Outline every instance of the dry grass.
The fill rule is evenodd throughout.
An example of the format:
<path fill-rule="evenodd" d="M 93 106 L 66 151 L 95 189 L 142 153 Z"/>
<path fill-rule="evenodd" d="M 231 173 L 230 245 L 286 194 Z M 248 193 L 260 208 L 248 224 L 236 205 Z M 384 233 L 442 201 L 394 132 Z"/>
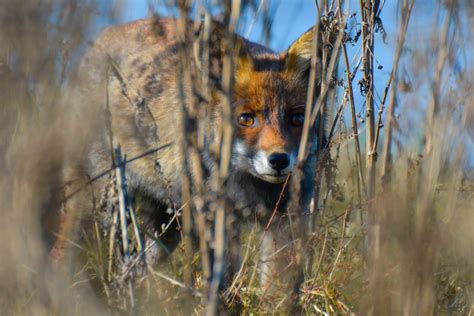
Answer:
<path fill-rule="evenodd" d="M 229 311 L 245 314 L 277 314 L 284 313 L 319 314 L 472 315 L 474 308 L 474 176 L 473 166 L 474 120 L 472 47 L 474 20 L 474 6 L 468 1 L 439 1 L 430 5 L 415 4 L 410 0 L 399 1 L 399 17 L 392 70 L 384 92 L 376 91 L 379 81 L 374 64 L 379 48 L 374 46 L 374 31 L 380 26 L 376 7 L 366 6 L 362 17 L 356 17 L 364 26 L 361 38 L 352 44 L 362 48 L 350 56 L 348 35 L 358 31 L 344 28 L 350 19 L 339 1 L 320 1 L 318 8 L 324 30 L 336 34 L 322 44 L 333 43 L 323 54 L 322 91 L 319 98 L 308 97 L 306 127 L 315 122 L 320 109 L 325 112 L 329 140 L 328 146 L 308 136 L 302 143 L 313 144 L 300 152 L 299 157 L 305 167 L 315 171 L 315 189 L 310 206 L 292 200 L 287 212 L 292 224 L 282 230 L 292 229 L 294 240 L 287 245 L 288 256 L 284 270 L 291 271 L 292 278 L 283 278 L 284 271 L 272 271 L 273 288 L 259 287 L 261 253 L 266 230 L 251 223 L 242 223 L 241 261 L 225 293 L 218 292 L 220 269 L 225 269 L 223 239 L 229 220 L 224 216 L 226 205 L 220 195 L 211 197 L 199 192 L 193 205 L 185 205 L 178 215 L 183 231 L 183 244 L 161 266 L 147 266 L 142 257 L 147 250 L 141 239 L 140 204 L 127 204 L 124 190 L 115 185 L 124 180 L 120 153 L 116 152 L 116 176 L 111 178 L 110 195 L 102 205 L 109 217 L 97 219 L 75 247 L 77 253 L 71 266 L 72 282 L 64 281 L 51 267 L 47 251 L 56 236 L 44 232 L 56 223 L 44 221 L 61 210 L 64 162 L 81 152 L 82 137 L 75 132 L 76 125 L 86 131 L 91 118 L 67 122 L 68 99 L 76 85 L 74 76 L 79 58 L 87 47 L 88 34 L 97 22 L 121 16 L 118 7 L 105 7 L 91 1 L 22 1 L 6 0 L 0 6 L 0 161 L 0 207 L 2 218 L 0 225 L 0 313 L 5 314 L 115 314 L 120 313 L 157 314 L 214 314 L 224 300 Z M 220 167 L 213 184 L 219 189 L 227 176 L 232 130 L 223 128 Z M 224 68 L 223 92 L 228 96 L 223 121 L 230 119 L 233 41 L 229 40 Z M 199 161 L 199 142 L 182 143 L 183 154 Z M 211 267 L 203 234 L 213 234 L 216 260 Z M 239 12 L 235 4 L 222 7 L 233 31 Z M 183 103 L 183 121 L 200 118 L 206 114 Z M 291 192 L 300 193 L 296 181 L 306 169 L 298 169 L 289 183 Z M 206 221 L 204 204 L 215 201 L 214 217 Z M 262 14 L 260 5 L 247 0 L 243 4 Z M 351 8 L 380 1 L 351 1 Z M 366 104 L 356 104 L 360 85 Z M 182 5 L 181 16 L 188 16 L 190 8 Z M 191 246 L 196 235 L 201 236 L 199 245 Z M 182 192 L 192 196 L 189 182 Z M 426 10 L 437 10 L 437 15 L 427 17 Z M 205 85 L 197 88 L 205 96 L 208 92 Z M 182 77 L 192 76 L 183 65 Z M 131 224 L 119 226 L 127 217 Z M 312 73 L 315 79 L 317 67 L 313 64 Z M 315 212 L 301 214 L 307 207 Z"/>

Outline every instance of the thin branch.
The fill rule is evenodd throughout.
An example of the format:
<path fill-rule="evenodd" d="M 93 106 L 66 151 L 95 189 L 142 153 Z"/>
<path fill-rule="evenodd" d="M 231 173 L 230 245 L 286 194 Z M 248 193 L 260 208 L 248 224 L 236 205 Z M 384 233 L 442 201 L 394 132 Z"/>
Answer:
<path fill-rule="evenodd" d="M 308 92 L 305 107 L 305 117 L 298 155 L 298 161 L 300 162 L 304 160 L 309 136 L 309 131 L 312 126 L 310 118 L 312 112 L 312 108 L 314 104 L 316 83 L 317 69 L 317 63 L 320 62 L 318 55 L 320 32 L 320 20 L 321 12 L 324 8 L 319 7 L 316 0 L 317 12 L 317 16 L 318 20 L 314 29 L 312 47 L 311 65 L 309 79 Z"/>
<path fill-rule="evenodd" d="M 221 144 L 219 152 L 219 172 L 214 185 L 215 192 L 221 192 L 221 185 L 228 176 L 230 166 L 232 135 L 233 135 L 231 102 L 234 79 L 233 73 L 234 67 L 234 55 L 236 54 L 235 41 L 235 33 L 241 6 L 240 0 L 234 0 L 225 4 L 226 15 L 229 19 L 227 34 L 229 35 L 224 43 L 225 45 L 225 54 L 223 62 L 222 85 L 224 97 L 221 116 L 223 124 L 221 131 Z M 217 203 L 217 209 L 215 215 L 214 261 L 211 282 L 209 290 L 209 300 L 206 309 L 206 315 L 210 316 L 216 315 L 219 298 L 218 292 L 221 281 L 224 268 L 225 234 L 225 213 L 226 205 L 225 200 L 222 196 Z"/>
<path fill-rule="evenodd" d="M 359 208 L 362 203 L 362 193 L 361 188 L 363 189 L 365 197 L 365 183 L 363 174 L 362 169 L 362 159 L 360 149 L 359 134 L 356 115 L 353 89 L 352 85 L 353 75 L 350 70 L 350 66 L 349 61 L 347 50 L 345 43 L 342 43 L 343 55 L 346 68 L 347 91 L 348 91 L 350 106 L 352 123 L 352 127 L 354 139 L 355 149 L 355 155 L 356 165 L 358 177 L 356 182 L 359 205 Z M 339 13 L 339 19 L 342 20 L 343 19 L 341 10 Z M 339 5 L 341 8 L 341 0 L 339 0 Z"/>
<path fill-rule="evenodd" d="M 130 260 L 129 243 L 128 231 L 128 227 L 126 215 L 128 207 L 128 197 L 125 176 L 125 170 L 124 165 L 122 162 L 122 155 L 120 145 L 117 145 L 115 151 L 115 164 L 121 167 L 116 167 L 116 188 L 118 193 L 119 203 L 119 216 L 121 227 L 122 244 L 125 264 L 128 264 Z M 131 279 L 128 279 L 130 302 L 132 309 L 134 308 L 135 302 L 132 288 Z"/>
<path fill-rule="evenodd" d="M 372 151 L 376 152 L 377 150 L 379 135 L 379 131 L 381 127 L 381 118 L 385 102 L 385 97 L 390 86 L 391 81 L 393 80 L 393 87 L 390 93 L 390 99 L 385 122 L 386 127 L 385 132 L 385 137 L 382 160 L 382 169 L 381 174 L 383 180 L 386 176 L 390 168 L 391 145 L 392 133 L 392 127 L 398 81 L 398 67 L 405 41 L 407 31 L 412 10 L 414 4 L 414 0 L 403 0 L 402 17 L 403 21 L 402 28 L 398 36 L 397 45 L 394 62 L 389 81 L 387 85 L 379 112 L 378 126 L 375 140 Z"/>
<path fill-rule="evenodd" d="M 344 243 L 346 227 L 351 208 L 351 206 L 349 206 L 346 210 L 344 216 L 341 231 L 341 237 L 340 241 L 339 250 L 337 254 L 332 268 L 328 278 L 330 282 L 331 280 L 332 282 L 333 275 L 343 251 L 345 248 Z"/>

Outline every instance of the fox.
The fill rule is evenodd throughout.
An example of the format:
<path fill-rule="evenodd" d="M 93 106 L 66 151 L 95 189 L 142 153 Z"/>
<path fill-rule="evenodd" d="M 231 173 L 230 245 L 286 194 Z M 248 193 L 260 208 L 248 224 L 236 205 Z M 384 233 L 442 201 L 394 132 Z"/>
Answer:
<path fill-rule="evenodd" d="M 169 18 L 148 18 L 106 28 L 91 45 L 80 63 L 77 78 L 78 86 L 71 97 L 71 128 L 76 136 L 69 154 L 79 165 L 64 172 L 66 178 L 74 178 L 79 173 L 88 175 L 81 181 L 70 181 L 67 190 L 75 196 L 65 203 L 55 236 L 68 236 L 54 240 L 51 252 L 53 258 L 63 258 L 69 240 L 77 238 L 78 223 L 92 217 L 92 212 L 110 181 L 103 173 L 115 164 L 111 154 L 111 139 L 120 146 L 127 158 L 141 157 L 127 160 L 125 171 L 130 199 L 139 205 L 142 228 L 161 241 L 147 249 L 147 260 L 157 261 L 169 255 L 181 242 L 179 222 L 174 219 L 175 211 L 188 202 L 182 200 L 182 182 L 186 175 L 182 166 L 190 163 L 180 147 L 184 139 L 182 116 L 182 102 L 190 103 L 195 94 L 192 83 L 183 78 L 180 66 L 182 61 L 177 20 Z M 288 194 L 281 196 L 285 183 L 297 164 L 297 157 L 304 123 L 315 28 L 311 27 L 282 53 L 276 53 L 268 48 L 235 34 L 235 46 L 238 52 L 235 56 L 231 100 L 231 122 L 233 129 L 229 173 L 225 186 L 227 197 L 232 200 L 240 217 L 256 218 L 261 228 L 267 224 L 280 198 L 280 209 L 284 209 Z M 209 38 L 209 77 L 211 118 L 206 127 L 211 130 L 209 139 L 204 139 L 206 149 L 215 146 L 220 141 L 216 135 L 223 123 L 218 118 L 224 102 L 221 85 L 224 42 L 226 27 L 212 20 Z M 214 160 L 202 153 L 204 174 L 208 176 L 216 167 Z M 201 70 L 195 56 L 187 56 L 186 60 L 193 69 Z M 265 243 L 269 248 L 264 251 L 268 256 L 276 251 L 278 247 L 271 241 Z M 188 32 L 195 32 L 194 24 L 189 21 Z M 197 176 L 190 167 L 191 179 Z M 202 53 L 202 48 L 198 48 L 194 55 Z"/>

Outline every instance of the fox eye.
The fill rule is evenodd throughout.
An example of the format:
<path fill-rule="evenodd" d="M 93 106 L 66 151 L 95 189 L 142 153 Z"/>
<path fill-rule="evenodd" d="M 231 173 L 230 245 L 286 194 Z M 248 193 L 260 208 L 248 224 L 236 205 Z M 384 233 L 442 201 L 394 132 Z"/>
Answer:
<path fill-rule="evenodd" d="M 253 114 L 249 113 L 244 113 L 240 115 L 238 120 L 239 124 L 246 127 L 250 127 L 254 125 L 255 123 L 255 117 Z"/>
<path fill-rule="evenodd" d="M 290 121 L 291 125 L 295 127 L 299 127 L 303 126 L 305 117 L 304 114 L 305 113 L 293 113 L 290 117 Z"/>

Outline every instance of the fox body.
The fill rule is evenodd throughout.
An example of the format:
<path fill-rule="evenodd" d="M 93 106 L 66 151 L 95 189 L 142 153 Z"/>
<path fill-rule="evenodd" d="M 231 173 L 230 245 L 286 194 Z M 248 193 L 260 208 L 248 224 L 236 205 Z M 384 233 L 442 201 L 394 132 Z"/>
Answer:
<path fill-rule="evenodd" d="M 85 154 L 86 158 L 80 169 L 89 175 L 94 194 L 99 195 L 109 180 L 105 177 L 96 177 L 112 167 L 111 139 L 120 145 L 128 160 L 155 149 L 153 153 L 127 163 L 126 170 L 129 194 L 139 204 L 140 214 L 147 230 L 157 232 L 171 221 L 171 227 L 160 237 L 165 250 L 156 248 L 153 256 L 159 257 L 173 249 L 180 242 L 179 233 L 172 220 L 173 214 L 170 210 L 177 209 L 188 201 L 182 201 L 182 181 L 185 176 L 183 168 L 189 161 L 180 147 L 185 136 L 182 115 L 183 105 L 193 101 L 193 84 L 182 74 L 179 38 L 175 19 L 147 19 L 108 28 L 98 38 L 81 62 L 79 74 L 79 86 L 74 97 L 75 122 L 84 143 L 77 155 Z M 268 219 L 278 199 L 284 182 L 294 168 L 303 126 L 313 34 L 310 30 L 297 40 L 284 52 L 277 55 L 269 49 L 238 37 L 236 43 L 240 47 L 235 62 L 234 82 L 231 98 L 233 137 L 229 177 L 226 186 L 228 196 L 235 202 L 236 207 L 248 214 L 258 213 L 260 221 Z M 223 95 L 218 93 L 222 71 L 222 40 L 224 27 L 213 23 L 210 36 L 210 59 L 209 63 L 211 118 L 206 124 L 211 136 L 205 142 L 208 148 L 219 142 L 216 135 L 221 125 L 218 113 L 222 107 Z M 66 215 L 78 219 L 79 215 L 69 215 L 76 207 L 93 208 L 88 197 L 77 204 L 66 207 Z M 214 161 L 203 153 L 205 175 L 214 169 Z M 64 220 L 62 232 L 71 231 L 72 220 Z M 186 60 L 197 70 L 195 56 L 187 56 Z M 196 176 L 190 166 L 192 178 Z M 55 248 L 62 248 L 57 242 Z"/>

